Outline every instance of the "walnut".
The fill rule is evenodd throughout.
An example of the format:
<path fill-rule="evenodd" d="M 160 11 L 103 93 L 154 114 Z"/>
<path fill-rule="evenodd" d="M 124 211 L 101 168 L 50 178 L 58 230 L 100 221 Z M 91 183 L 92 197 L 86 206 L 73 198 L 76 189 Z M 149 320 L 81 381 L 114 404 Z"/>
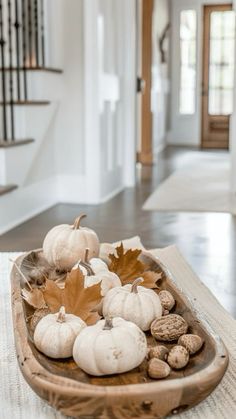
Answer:
<path fill-rule="evenodd" d="M 178 341 L 178 344 L 186 348 L 190 354 L 191 355 L 195 354 L 202 346 L 204 342 L 202 338 L 200 336 L 192 334 L 185 334 L 181 336 Z"/>
<path fill-rule="evenodd" d="M 188 326 L 186 322 L 180 315 L 174 314 L 170 314 L 160 318 L 156 319 L 152 322 L 151 327 L 151 333 L 157 340 L 162 341 L 174 341 L 178 339 L 179 337 L 187 332 Z"/>
<path fill-rule="evenodd" d="M 162 307 L 166 310 L 170 311 L 174 306 L 175 304 L 175 300 L 171 293 L 170 292 L 166 290 L 163 290 L 158 294 L 161 301 Z"/>
<path fill-rule="evenodd" d="M 178 345 L 175 345 L 170 351 L 168 355 L 167 361 L 170 366 L 175 369 L 179 369 L 184 368 L 187 364 L 189 360 L 189 354 L 187 350 L 182 346 Z"/>
<path fill-rule="evenodd" d="M 156 358 L 152 358 L 149 362 L 148 367 L 148 374 L 151 378 L 156 379 L 166 378 L 169 374 L 170 374 L 171 370 L 168 364 L 165 362 L 161 360 Z"/>
<path fill-rule="evenodd" d="M 157 345 L 157 346 L 150 348 L 149 351 L 148 356 L 149 354 L 149 359 L 156 358 L 160 359 L 164 361 L 167 359 L 168 352 L 169 352 L 168 348 L 163 345 Z"/>

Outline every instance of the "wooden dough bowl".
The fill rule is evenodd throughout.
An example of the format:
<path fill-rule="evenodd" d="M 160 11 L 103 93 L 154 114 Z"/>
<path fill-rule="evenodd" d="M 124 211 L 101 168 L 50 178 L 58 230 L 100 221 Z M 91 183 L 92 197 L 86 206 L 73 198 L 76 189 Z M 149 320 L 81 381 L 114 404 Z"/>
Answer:
<path fill-rule="evenodd" d="M 172 312 L 182 315 L 189 325 L 188 332 L 197 334 L 203 338 L 205 342 L 199 353 L 191 357 L 188 365 L 185 369 L 178 371 L 172 371 L 168 378 L 160 380 L 153 380 L 148 377 L 146 360 L 137 368 L 129 372 L 117 375 L 100 377 L 89 376 L 78 367 L 71 358 L 67 360 L 52 360 L 45 356 L 36 349 L 32 341 L 26 320 L 30 313 L 30 308 L 23 300 L 21 296 L 22 279 L 14 266 L 11 273 L 12 294 L 12 306 L 16 351 L 20 368 L 24 377 L 35 392 L 52 406 L 69 417 L 82 418 L 122 419 L 129 418 L 161 418 L 171 414 L 176 414 L 190 408 L 200 402 L 208 396 L 218 384 L 226 371 L 228 363 L 228 353 L 221 339 L 212 330 L 203 318 L 203 314 L 196 313 L 189 300 L 177 286 L 171 274 L 159 261 L 147 252 L 143 252 L 140 258 L 150 265 L 151 269 L 162 273 L 161 289 L 168 289 L 173 295 L 177 303 Z M 158 344 L 152 336 L 147 334 L 148 346 Z M 17 259 L 17 264 L 21 265 L 24 255 Z"/>

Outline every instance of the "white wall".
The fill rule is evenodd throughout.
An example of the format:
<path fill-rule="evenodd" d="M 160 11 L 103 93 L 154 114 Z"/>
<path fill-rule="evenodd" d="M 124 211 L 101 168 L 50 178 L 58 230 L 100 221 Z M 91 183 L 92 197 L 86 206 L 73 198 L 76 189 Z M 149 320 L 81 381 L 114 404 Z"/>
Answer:
<path fill-rule="evenodd" d="M 192 146 L 199 146 L 201 141 L 201 106 L 202 56 L 203 19 L 203 5 L 212 4 L 217 4 L 230 3 L 226 0 L 171 0 L 171 122 L 170 131 L 168 134 L 168 142 L 172 144 Z M 180 69 L 180 54 L 179 31 L 179 24 L 180 12 L 185 9 L 191 9 L 196 10 L 197 16 L 197 63 L 196 67 L 197 71 L 196 84 L 196 111 L 194 115 L 179 115 L 179 91 Z"/>
<path fill-rule="evenodd" d="M 154 0 L 154 4 L 152 26 L 152 40 L 153 50 L 152 73 L 152 94 L 151 98 L 152 100 L 151 104 L 153 117 L 152 119 L 153 125 L 153 146 L 154 152 L 159 151 L 165 147 L 166 143 L 166 135 L 168 127 L 169 92 L 170 85 L 169 80 L 169 72 L 170 58 L 168 48 L 169 50 L 169 43 L 167 40 L 167 63 L 161 63 L 161 60 L 158 42 L 167 24 L 170 20 L 169 5 L 169 0 Z"/>
<path fill-rule="evenodd" d="M 52 103 L 47 107 L 40 109 L 34 108 L 33 112 L 24 110 L 23 134 L 35 137 L 36 141 L 27 151 L 27 165 L 23 164 L 24 176 L 18 190 L 0 198 L 0 234 L 58 202 L 98 204 L 109 198 L 126 186 L 133 186 L 135 182 L 135 93 L 136 82 L 135 65 L 135 0 L 78 0 L 47 0 L 48 8 L 47 16 L 49 40 L 47 50 L 47 66 L 63 69 L 63 75 L 40 73 L 30 76 L 30 88 L 34 99 L 49 99 Z M 16 181 L 20 169 L 15 170 L 11 164 Z M 45 111 L 48 118 L 42 116 Z M 103 28 L 101 32 L 101 21 Z"/>

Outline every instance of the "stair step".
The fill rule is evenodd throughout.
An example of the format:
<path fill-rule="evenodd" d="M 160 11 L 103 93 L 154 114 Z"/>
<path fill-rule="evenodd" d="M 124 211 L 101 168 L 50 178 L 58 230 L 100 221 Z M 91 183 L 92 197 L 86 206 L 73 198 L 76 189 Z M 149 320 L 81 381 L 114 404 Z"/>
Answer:
<path fill-rule="evenodd" d="M 13 140 L 7 140 L 1 139 L 0 142 L 0 148 L 6 148 L 18 146 L 25 145 L 33 142 L 35 140 L 31 139 L 27 139 Z"/>
<path fill-rule="evenodd" d="M 13 105 L 22 106 L 28 106 L 35 105 L 33 106 L 44 105 L 49 105 L 50 103 L 50 101 L 46 100 L 42 101 L 32 100 L 27 100 L 25 101 L 13 101 L 12 103 Z M 5 105 L 11 105 L 11 102 L 6 100 Z M 5 103 L 1 102 L 0 101 L 0 105 L 2 105 Z"/>
<path fill-rule="evenodd" d="M 47 72 L 56 73 L 60 74 L 63 73 L 63 70 L 55 68 L 50 67 L 46 67 L 39 66 L 35 67 L 26 67 L 26 71 L 43 71 Z M 14 71 L 21 70 L 19 71 L 24 71 L 24 69 L 25 68 L 21 67 L 18 69 L 17 67 L 13 67 L 11 70 Z M 5 68 L 4 69 L 6 71 L 10 71 L 10 69 L 9 67 Z M 3 68 L 0 67 L 0 72 L 1 70 L 2 72 Z"/>
<path fill-rule="evenodd" d="M 11 192 L 17 188 L 19 186 L 15 185 L 11 184 L 12 185 L 0 185 L 0 196 L 1 196 L 7 193 Z"/>

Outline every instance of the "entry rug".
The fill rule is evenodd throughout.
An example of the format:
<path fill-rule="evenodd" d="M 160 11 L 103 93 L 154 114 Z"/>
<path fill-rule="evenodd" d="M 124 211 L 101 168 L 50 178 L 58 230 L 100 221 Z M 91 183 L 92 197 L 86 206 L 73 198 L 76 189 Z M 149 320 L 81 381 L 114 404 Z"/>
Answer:
<path fill-rule="evenodd" d="M 223 212 L 236 214 L 236 197 L 230 192 L 230 165 L 228 160 L 219 159 L 210 159 L 198 160 L 190 166 L 176 171 L 161 184 L 151 195 L 144 204 L 143 209 L 151 211 L 163 211 L 176 212 L 180 211 L 187 212 Z"/>
<path fill-rule="evenodd" d="M 153 250 L 153 254 L 159 257 L 175 277 L 177 283 L 190 298 L 194 300 L 194 304 L 199 311 L 204 313 L 205 317 L 216 333 L 222 337 L 230 353 L 230 363 L 228 369 L 221 382 L 210 396 L 194 408 L 175 417 L 182 419 L 230 419 L 236 416 L 236 321 L 226 312 L 206 286 L 201 282 L 175 246 L 171 246 L 161 250 Z M 12 253 L 0 253 L 0 327 L 1 333 L 0 356 L 0 393 L 1 419 L 62 419 L 66 417 L 50 407 L 33 392 L 23 378 L 18 367 L 15 353 L 11 315 L 10 288 L 10 276 L 11 264 L 8 258 L 15 258 L 20 254 Z M 128 241 L 129 247 L 142 247 L 138 237 Z"/>

